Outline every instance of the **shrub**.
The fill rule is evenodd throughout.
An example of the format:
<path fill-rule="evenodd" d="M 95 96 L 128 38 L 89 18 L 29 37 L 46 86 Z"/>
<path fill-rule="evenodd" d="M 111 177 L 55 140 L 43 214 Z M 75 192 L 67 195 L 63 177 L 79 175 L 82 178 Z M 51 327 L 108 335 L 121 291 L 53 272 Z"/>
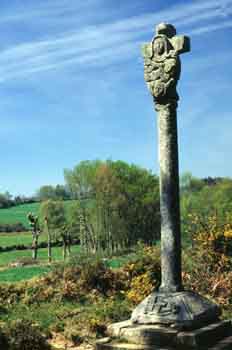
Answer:
<path fill-rule="evenodd" d="M 7 233 L 24 232 L 29 230 L 20 222 L 15 222 L 17 223 L 9 224 L 0 224 L 0 232 L 9 232 Z"/>
<path fill-rule="evenodd" d="M 70 341 L 75 345 L 81 345 L 79 344 L 83 343 L 83 338 L 80 334 L 80 331 L 78 327 L 74 324 L 69 324 L 68 327 L 65 328 L 64 335 L 66 339 Z"/>
<path fill-rule="evenodd" d="M 154 281 L 151 280 L 151 275 L 147 272 L 143 274 L 138 276 L 134 277 L 131 282 L 130 289 L 127 293 L 127 298 L 131 301 L 136 304 L 140 303 L 141 301 L 151 293 L 154 288 L 154 284 L 153 286 Z"/>
<path fill-rule="evenodd" d="M 8 339 L 9 345 L 9 350 L 50 350 L 51 348 L 47 342 L 45 337 L 41 333 L 40 329 L 35 325 L 30 322 L 32 321 L 24 320 L 18 320 L 11 323 L 9 328 L 6 331 L 6 335 Z"/>
<path fill-rule="evenodd" d="M 2 330 L 0 330 L 0 349 L 5 350 L 9 350 L 9 344 L 6 336 Z"/>

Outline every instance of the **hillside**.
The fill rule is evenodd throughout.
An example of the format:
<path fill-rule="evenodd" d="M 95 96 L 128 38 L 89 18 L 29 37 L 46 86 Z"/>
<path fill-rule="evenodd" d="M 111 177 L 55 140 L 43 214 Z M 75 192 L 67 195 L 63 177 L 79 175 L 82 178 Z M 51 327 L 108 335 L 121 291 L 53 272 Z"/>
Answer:
<path fill-rule="evenodd" d="M 40 203 L 33 203 L 29 204 L 24 204 L 5 209 L 0 209 L 0 224 L 13 224 L 19 222 L 23 224 L 26 228 L 29 228 L 29 224 L 27 219 L 27 215 L 30 211 L 31 212 L 36 215 L 38 215 Z M 68 201 L 65 201 L 65 207 L 68 207 L 74 201 L 70 200 L 66 200 Z"/>
<path fill-rule="evenodd" d="M 0 209 L 0 224 L 13 224 L 18 222 L 22 223 L 25 227 L 29 228 L 29 224 L 27 219 L 27 215 L 30 211 L 36 215 L 37 214 L 39 209 L 40 203 L 31 203 L 29 204 L 24 204 L 4 209 Z"/>

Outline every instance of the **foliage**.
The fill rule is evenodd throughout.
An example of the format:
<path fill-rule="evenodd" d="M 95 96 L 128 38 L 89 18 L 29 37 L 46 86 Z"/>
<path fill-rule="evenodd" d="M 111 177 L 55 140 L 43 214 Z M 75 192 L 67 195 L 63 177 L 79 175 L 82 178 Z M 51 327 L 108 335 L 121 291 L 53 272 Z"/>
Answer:
<path fill-rule="evenodd" d="M 183 176 L 180 182 L 181 184 L 181 207 L 182 229 L 185 241 L 192 243 L 192 235 L 195 229 L 195 223 L 192 221 L 191 216 L 197 215 L 201 217 L 201 221 L 207 226 L 208 217 L 216 215 L 218 220 L 222 223 L 228 221 L 227 218 L 228 215 L 232 216 L 232 180 L 225 178 L 209 178 L 201 180 L 193 177 L 190 173 Z"/>
<path fill-rule="evenodd" d="M 32 203 L 22 204 L 8 208 L 4 209 L 0 209 L 0 225 L 10 225 L 19 223 L 23 225 L 27 230 L 31 228 L 30 227 L 27 218 L 27 214 L 30 212 L 34 213 L 34 215 L 39 215 L 39 211 L 40 205 L 41 203 L 37 202 L 36 203 Z M 69 207 L 72 206 L 75 201 L 68 200 L 64 202 L 65 211 L 69 212 Z"/>
<path fill-rule="evenodd" d="M 39 207 L 39 203 L 31 203 L 27 204 L 23 204 L 4 209 L 0 209 L 0 224 L 14 224 L 18 222 L 22 223 L 28 230 L 30 226 L 27 219 L 27 214 L 28 212 L 32 212 L 36 215 L 37 215 Z"/>
<path fill-rule="evenodd" d="M 32 257 L 35 261 L 37 259 L 38 245 L 38 241 L 40 233 L 39 225 L 39 221 L 38 216 L 36 216 L 30 212 L 31 213 L 28 213 L 27 217 L 30 224 L 32 235 Z"/>
<path fill-rule="evenodd" d="M 6 335 L 8 339 L 9 346 L 9 350 L 42 350 L 47 350 L 51 349 L 45 338 L 42 334 L 38 326 L 27 320 L 19 320 L 12 322 L 6 331 Z"/>
<path fill-rule="evenodd" d="M 107 266 L 111 265 L 101 257 L 89 256 L 82 254 L 64 265 L 58 265 L 50 272 L 37 279 L 19 284 L 0 286 L 0 301 L 6 309 L 5 313 L 0 314 L 0 319 L 7 323 L 18 318 L 23 313 L 27 319 L 38 323 L 49 332 L 62 332 L 68 340 L 77 345 L 88 339 L 104 335 L 105 327 L 110 323 L 128 319 L 134 306 L 146 297 L 152 290 L 157 288 L 160 283 L 160 254 L 158 246 L 147 246 L 140 243 L 128 257 L 128 261 L 120 268 L 113 269 Z M 185 248 L 183 254 L 183 276 L 185 288 L 195 290 L 223 306 L 224 315 L 230 317 L 232 299 L 231 294 L 232 282 L 231 261 L 226 251 L 222 250 L 217 237 L 231 238 L 231 228 L 227 225 L 222 226 L 215 218 L 209 218 L 207 229 L 199 223 L 200 219 L 195 217 L 191 219 L 197 221 L 197 229 L 194 234 L 194 243 L 193 248 Z M 126 261 L 124 256 L 122 261 Z"/>
<path fill-rule="evenodd" d="M 19 222 L 15 222 L 17 223 L 9 224 L 0 224 L 0 232 L 8 233 L 13 232 L 13 233 L 18 232 L 24 232 L 26 231 L 26 227 L 21 223 Z"/>
<path fill-rule="evenodd" d="M 57 184 L 59 185 L 53 186 L 49 185 L 45 185 L 39 188 L 39 189 L 37 192 L 37 197 L 39 201 L 45 201 L 50 199 L 53 200 L 65 200 L 70 199 L 70 194 L 68 190 L 65 186 L 61 185 Z"/>
<path fill-rule="evenodd" d="M 64 205 L 62 201 L 58 201 L 48 200 L 46 201 L 41 203 L 40 209 L 39 210 L 39 214 L 41 225 L 44 229 L 45 223 L 45 218 L 46 220 L 47 218 L 49 230 L 50 229 L 54 231 L 61 229 L 64 226 L 65 222 L 65 212 Z"/>
<path fill-rule="evenodd" d="M 191 216 L 190 216 L 195 228 L 195 232 L 193 234 L 193 247 L 191 250 L 185 250 L 184 258 L 185 266 L 185 270 L 183 274 L 184 280 L 187 287 L 197 291 L 202 294 L 207 296 L 223 306 L 225 313 L 232 303 L 231 293 L 232 283 L 232 260 L 231 256 L 232 238 L 232 226 L 230 216 L 228 218 L 228 222 L 222 223 L 220 217 L 217 217 L 217 215 L 209 216 L 207 220 L 203 217 L 197 215 Z M 191 262 L 189 261 L 191 255 Z"/>
<path fill-rule="evenodd" d="M 135 304 L 139 303 L 155 289 L 159 286 L 161 278 L 160 260 L 160 256 L 159 249 L 154 246 L 145 246 L 140 243 L 137 247 L 137 255 L 135 259 L 125 265 L 124 269 L 128 274 L 130 282 L 130 287 L 126 295 L 129 301 L 133 302 Z"/>
<path fill-rule="evenodd" d="M 73 196 L 79 199 L 79 206 L 77 210 L 79 221 L 79 228 L 77 221 L 75 224 L 79 232 L 82 247 L 91 252 L 102 251 L 108 251 L 109 254 L 118 250 L 134 245 L 139 239 L 149 243 L 158 239 L 160 230 L 159 202 L 158 187 L 158 179 L 151 172 L 134 165 L 130 165 L 121 161 L 116 162 L 110 161 L 103 162 L 99 161 L 85 161 L 76 166 L 73 170 L 66 170 L 65 175 L 66 181 Z"/>
<path fill-rule="evenodd" d="M 9 350 L 9 346 L 7 337 L 3 331 L 4 330 L 0 329 L 0 349 L 7 350 Z"/>
<path fill-rule="evenodd" d="M 65 180 L 71 193 L 73 198 L 78 199 L 83 198 L 81 199 L 91 198 L 94 193 L 94 185 L 96 172 L 98 168 L 103 162 L 96 160 L 94 161 L 84 161 L 80 162 L 77 166 L 75 166 L 73 170 L 65 169 L 64 174 Z"/>
<path fill-rule="evenodd" d="M 78 201 L 72 201 L 68 208 L 68 210 L 66 210 L 66 216 L 67 228 L 72 238 L 79 238 L 80 236 L 80 222 L 79 218 L 80 214 L 80 202 Z"/>
<path fill-rule="evenodd" d="M 19 266 L 21 267 L 10 268 L 0 271 L 0 281 L 3 282 L 11 282 L 15 283 L 15 282 L 28 280 L 34 277 L 37 277 L 42 275 L 45 274 L 50 271 L 50 267 L 44 266 L 37 266 L 23 267 Z"/>
<path fill-rule="evenodd" d="M 154 288 L 153 282 L 149 273 L 150 272 L 146 272 L 142 274 L 134 277 L 133 278 L 131 282 L 131 289 L 129 290 L 127 294 L 127 298 L 134 303 L 137 304 L 147 297 L 152 291 Z"/>
<path fill-rule="evenodd" d="M 0 266 L 5 266 L 13 262 L 17 262 L 17 261 L 22 259 L 23 258 L 30 258 L 31 256 L 31 251 L 27 249 L 28 250 L 20 250 L 0 253 Z M 58 261 L 62 259 L 62 247 L 53 247 L 52 249 L 53 259 L 54 261 Z M 43 262 L 47 261 L 47 248 L 40 248 L 38 252 L 38 260 L 39 262 Z M 72 246 L 71 255 L 73 255 L 79 253 L 80 249 L 80 245 L 74 245 Z"/>
<path fill-rule="evenodd" d="M 0 193 L 0 209 L 4 208 L 8 208 L 19 205 L 20 204 L 30 203 L 34 203 L 36 201 L 34 197 L 17 196 L 13 198 L 13 196 L 7 191 L 4 193 Z"/>

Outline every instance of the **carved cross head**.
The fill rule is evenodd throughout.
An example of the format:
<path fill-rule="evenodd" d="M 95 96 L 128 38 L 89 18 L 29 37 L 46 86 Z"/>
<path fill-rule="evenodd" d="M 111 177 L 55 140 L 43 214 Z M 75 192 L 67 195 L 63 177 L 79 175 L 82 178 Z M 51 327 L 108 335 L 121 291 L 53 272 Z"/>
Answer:
<path fill-rule="evenodd" d="M 179 100 L 178 99 L 178 95 L 176 91 L 176 86 L 180 76 L 181 66 L 179 56 L 181 54 L 190 51 L 190 39 L 185 36 L 177 36 L 175 27 L 170 24 L 162 23 L 156 26 L 156 34 L 150 43 L 144 44 L 142 48 L 142 51 L 144 59 L 144 76 L 147 83 L 148 87 L 156 102 L 160 104 L 164 104 Z"/>

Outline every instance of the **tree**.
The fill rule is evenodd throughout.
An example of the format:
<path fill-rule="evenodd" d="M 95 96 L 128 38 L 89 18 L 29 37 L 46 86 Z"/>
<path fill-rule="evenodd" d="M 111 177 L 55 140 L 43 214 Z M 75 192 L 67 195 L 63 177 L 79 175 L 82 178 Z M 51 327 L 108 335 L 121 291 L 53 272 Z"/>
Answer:
<path fill-rule="evenodd" d="M 32 229 L 32 259 L 35 260 L 37 259 L 38 245 L 38 240 L 40 232 L 39 227 L 39 225 L 38 216 L 36 216 L 31 213 L 30 212 L 27 216 L 29 222 Z"/>
<path fill-rule="evenodd" d="M 66 218 L 67 226 L 68 230 L 72 238 L 79 239 L 80 239 L 80 212 L 81 210 L 80 205 L 80 201 L 76 200 L 71 202 L 70 203 L 66 214 Z"/>
<path fill-rule="evenodd" d="M 109 165 L 113 170 L 116 177 L 120 182 L 120 193 L 125 199 L 119 204 L 119 215 L 123 220 L 126 230 L 127 245 L 130 246 L 141 240 L 146 243 L 150 243 L 154 242 L 160 238 L 160 220 L 159 197 L 159 188 L 158 177 L 154 175 L 149 171 L 133 164 L 130 165 L 121 161 L 114 162 L 109 162 Z"/>
<path fill-rule="evenodd" d="M 78 199 L 83 198 L 81 199 L 93 197 L 95 188 L 94 184 L 95 180 L 96 172 L 98 168 L 103 162 L 96 160 L 94 161 L 84 161 L 80 162 L 77 166 L 75 166 L 73 170 L 67 169 L 64 170 L 64 175 L 68 188 L 71 193 L 73 198 Z"/>
<path fill-rule="evenodd" d="M 186 192 L 195 192 L 199 191 L 204 188 L 205 183 L 204 181 L 193 176 L 190 172 L 187 172 L 183 174 L 182 175 L 180 178 L 180 189 L 181 193 Z"/>
<path fill-rule="evenodd" d="M 80 240 L 83 247 L 89 251 L 95 251 L 102 249 L 111 252 L 124 247 L 129 247 L 134 244 L 139 240 L 143 240 L 144 242 L 151 243 L 159 239 L 160 233 L 159 196 L 158 183 L 158 178 L 148 171 L 137 166 L 128 164 L 120 161 L 116 162 L 110 161 L 103 162 L 97 161 L 82 162 L 72 170 L 65 170 L 65 177 L 67 184 L 75 197 L 79 199 L 80 204 L 79 209 L 79 224 Z"/>
<path fill-rule="evenodd" d="M 13 204 L 14 206 L 14 200 L 13 202 L 12 195 L 7 191 L 4 193 L 0 193 L 0 209 L 3 208 L 8 208 L 12 206 Z"/>
<path fill-rule="evenodd" d="M 55 191 L 55 195 L 57 200 L 66 200 L 70 199 L 70 194 L 68 190 L 64 185 L 58 185 L 60 184 L 56 185 L 54 191 Z"/>
<path fill-rule="evenodd" d="M 56 193 L 54 187 L 50 185 L 45 185 L 41 187 L 40 188 L 37 192 L 37 196 L 39 200 L 44 201 L 51 199 L 55 200 L 56 198 Z"/>
<path fill-rule="evenodd" d="M 61 236 L 64 226 L 66 223 L 65 212 L 64 205 L 62 201 L 59 201 L 47 200 L 40 205 L 39 213 L 41 224 L 42 227 L 47 231 L 48 239 L 48 257 L 49 263 L 52 259 L 51 242 L 55 237 L 56 241 L 58 237 Z"/>

